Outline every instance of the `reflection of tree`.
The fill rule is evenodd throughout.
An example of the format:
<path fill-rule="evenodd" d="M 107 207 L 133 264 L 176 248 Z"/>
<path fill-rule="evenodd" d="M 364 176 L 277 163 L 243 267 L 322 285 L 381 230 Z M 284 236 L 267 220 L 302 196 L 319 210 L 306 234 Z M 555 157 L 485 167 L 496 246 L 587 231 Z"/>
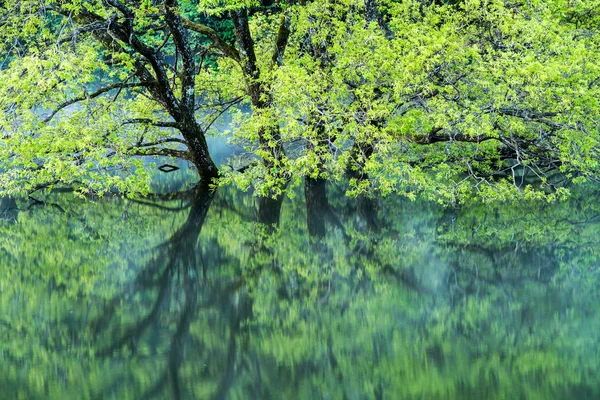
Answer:
<path fill-rule="evenodd" d="M 207 269 L 220 267 L 211 263 L 211 258 L 219 253 L 218 242 L 211 240 L 209 254 L 202 254 L 202 246 L 197 245 L 209 210 L 215 196 L 208 191 L 198 191 L 188 199 L 190 204 L 188 217 L 170 238 L 158 246 L 152 259 L 142 268 L 136 272 L 136 279 L 121 292 L 105 303 L 96 319 L 91 323 L 98 347 L 97 356 L 113 358 L 124 351 L 136 357 L 138 343 L 151 338 L 153 330 L 160 330 L 166 318 L 173 325 L 163 372 L 155 379 L 154 383 L 141 398 L 161 397 L 169 387 L 172 398 L 187 398 L 190 393 L 181 382 L 180 371 L 185 360 L 184 352 L 190 353 L 189 345 L 193 348 L 193 354 L 210 362 L 210 357 L 203 356 L 202 343 L 190 333 L 190 327 L 198 317 L 199 312 L 210 314 L 215 309 L 221 316 L 221 322 L 228 321 L 224 326 L 220 325 L 228 334 L 220 337 L 227 343 L 217 362 L 221 367 L 210 377 L 216 384 L 211 398 L 219 399 L 226 398 L 237 377 L 247 366 L 240 354 L 244 350 L 245 322 L 252 317 L 252 299 L 242 288 L 243 280 L 236 277 L 228 283 L 209 280 Z M 258 204 L 258 217 L 260 225 L 266 227 L 269 233 L 277 229 L 283 198 L 276 199 L 260 198 Z M 149 311 L 123 328 L 122 314 L 134 309 L 140 303 Z M 222 209 L 227 209 L 244 218 L 251 216 L 223 202 L 223 198 L 216 200 Z M 99 397 L 111 391 L 121 382 L 117 380 L 99 393 Z M 268 251 L 264 245 L 257 243 L 252 245 L 256 252 Z M 108 343 L 101 345 L 103 337 L 109 337 Z"/>
<path fill-rule="evenodd" d="M 483 284 L 494 286 L 513 285 L 521 285 L 529 281 L 550 282 L 563 266 L 572 263 L 574 255 L 586 252 L 593 253 L 598 244 L 598 237 L 595 232 L 595 228 L 600 210 L 597 205 L 584 199 L 598 196 L 589 192 L 590 188 L 582 188 L 578 195 L 565 202 L 559 204 L 543 205 L 532 203 L 522 203 L 509 205 L 479 206 L 454 210 L 446 210 L 436 225 L 440 247 L 444 251 L 450 248 L 455 257 L 448 259 L 453 273 L 449 280 L 454 287 L 467 293 L 479 290 Z"/>
<path fill-rule="evenodd" d="M 94 336 L 99 337 L 110 328 L 112 320 L 116 318 L 116 313 L 123 303 L 134 302 L 136 297 L 141 297 L 148 301 L 156 293 L 149 312 L 144 316 L 132 323 L 125 330 L 117 326 L 110 335 L 110 343 L 98 349 L 98 356 L 110 356 L 126 347 L 135 354 L 137 342 L 151 329 L 157 329 L 165 312 L 169 314 L 169 318 L 175 321 L 175 330 L 169 346 L 166 369 L 143 397 L 152 397 L 162 392 L 168 382 L 174 398 L 181 398 L 181 384 L 179 378 L 179 370 L 183 357 L 183 352 L 190 325 L 198 308 L 198 294 L 201 288 L 198 253 L 196 244 L 213 197 L 211 192 L 204 190 L 197 193 L 190 201 L 191 205 L 187 219 L 179 229 L 166 241 L 158 246 L 155 257 L 137 273 L 137 277 L 131 285 L 126 287 L 122 293 L 116 295 L 103 306 L 97 319 L 92 322 Z M 173 310 L 173 305 L 177 305 L 178 313 Z"/>
<path fill-rule="evenodd" d="M 251 384 L 254 392 L 261 399 L 266 393 L 261 380 L 261 367 L 255 353 L 249 350 L 248 335 L 249 335 L 247 322 L 252 319 L 253 307 L 253 297 L 245 290 L 238 293 L 239 297 L 238 301 L 240 305 L 237 310 L 230 316 L 229 329 L 230 333 L 228 339 L 226 362 L 226 368 L 214 394 L 211 398 L 218 399 L 227 399 L 236 381 L 240 381 L 243 374 L 255 375 L 255 382 Z M 265 245 L 263 237 L 273 234 L 279 227 L 283 197 L 273 198 L 267 197 L 259 198 L 257 215 L 258 221 L 258 236 L 249 244 L 251 248 L 249 259 L 260 260 L 253 264 L 252 275 L 246 275 L 244 280 L 255 278 L 266 268 L 279 276 L 281 272 L 273 261 L 272 249 Z"/>
<path fill-rule="evenodd" d="M 110 338 L 107 344 L 99 348 L 98 356 L 113 357 L 127 347 L 135 358 L 137 343 L 142 341 L 145 336 L 152 336 L 151 330 L 160 330 L 166 319 L 174 326 L 166 353 L 167 357 L 163 372 L 155 379 L 155 383 L 146 391 L 142 398 L 160 397 L 169 386 L 172 398 L 178 399 L 184 397 L 185 389 L 181 381 L 180 370 L 184 361 L 184 353 L 187 346 L 199 346 L 190 333 L 190 326 L 196 320 L 198 312 L 231 303 L 231 296 L 235 294 L 242 282 L 238 278 L 225 285 L 207 280 L 207 268 L 218 266 L 208 264 L 203 258 L 202 249 L 197 244 L 210 206 L 213 200 L 213 194 L 206 189 L 195 193 L 189 200 L 191 205 L 187 219 L 177 231 L 166 241 L 156 248 L 156 254 L 148 264 L 138 271 L 136 279 L 120 293 L 106 303 L 99 313 L 99 317 L 92 322 L 94 333 L 100 343 L 103 334 Z M 227 367 L 217 393 L 226 391 L 230 377 L 233 376 L 236 347 L 236 336 L 248 312 L 248 307 L 243 304 L 245 300 L 241 300 L 228 312 L 231 316 L 227 363 Z M 119 309 L 125 307 L 124 313 L 133 311 L 141 299 L 149 312 L 123 328 L 118 313 Z M 195 348 L 194 353 L 201 357 L 202 349 Z M 110 386 L 106 392 L 114 390 Z M 114 385 L 120 384 L 118 379 Z"/>
<path fill-rule="evenodd" d="M 277 376 L 290 384 L 289 393 L 298 393 L 307 382 L 320 381 L 309 387 L 323 396 L 344 397 L 349 386 L 368 397 L 395 396 L 403 392 L 407 398 L 428 396 L 473 397 L 556 396 L 547 384 L 559 381 L 563 391 L 579 379 L 566 371 L 577 370 L 578 361 L 568 362 L 562 359 L 574 346 L 564 336 L 577 337 L 593 302 L 587 296 L 572 298 L 581 308 L 575 317 L 565 310 L 565 301 L 572 293 L 563 294 L 555 286 L 556 275 L 570 259 L 561 255 L 564 245 L 579 251 L 580 247 L 569 243 L 575 236 L 588 244 L 595 229 L 589 226 L 589 209 L 577 218 L 568 205 L 553 205 L 552 212 L 535 209 L 537 220 L 524 220 L 517 205 L 505 205 L 500 218 L 492 222 L 495 210 L 489 207 L 466 209 L 455 218 L 448 214 L 424 213 L 419 207 L 407 203 L 389 202 L 379 215 L 386 215 L 383 233 L 373 234 L 357 208 L 349 207 L 350 201 L 335 206 L 341 213 L 340 226 L 351 240 L 325 230 L 329 201 L 312 183 L 305 186 L 308 227 L 324 246 L 311 246 L 313 255 L 306 255 L 278 249 L 278 243 L 294 243 L 293 249 L 302 248 L 293 228 L 279 236 L 273 250 L 280 260 L 286 260 L 279 282 L 294 281 L 296 287 L 282 304 L 280 296 L 268 302 L 270 287 L 255 296 L 261 301 L 255 307 L 255 319 L 259 322 L 261 338 L 269 337 L 274 350 L 262 355 L 264 364 L 278 364 Z M 334 277 L 327 296 L 312 296 L 313 289 L 329 279 L 323 265 L 330 265 Z M 491 376 L 480 381 L 487 391 L 483 392 L 462 374 L 482 369 L 489 372 Z M 571 214 L 569 222 L 586 221 L 550 232 L 544 227 L 557 226 L 554 221 L 565 211 Z M 535 386 L 510 384 L 515 378 L 527 383 L 528 375 L 521 375 L 525 367 L 542 377 Z M 366 381 L 374 383 L 372 392 L 351 384 Z M 281 352 L 281 337 L 285 337 L 291 347 Z M 344 249 L 350 254 L 336 261 L 336 256 Z M 591 378 L 583 385 L 589 389 L 597 380 Z M 600 339 L 596 333 L 588 338 L 596 344 Z M 391 350 L 397 346 L 402 346 L 401 354 Z M 561 324 L 553 324 L 553 318 L 560 318 Z M 347 334 L 362 338 L 348 340 Z M 394 304 L 404 304 L 404 309 L 395 308 Z M 382 290 L 386 295 L 379 298 L 377 291 Z M 375 312 L 374 321 L 366 315 Z M 294 354 L 293 362 L 288 360 L 289 354 Z M 333 395 L 330 387 L 339 388 Z M 501 234 L 493 232 L 501 226 Z"/>
<path fill-rule="evenodd" d="M 43 258 L 43 268 L 23 268 L 26 286 L 2 269 L 0 287 L 22 288 L 11 297 L 28 298 L 34 305 L 19 312 L 25 315 L 49 315 L 42 325 L 33 317 L 20 324 L 0 291 L 0 308 L 10 312 L 0 319 L 0 338 L 6 340 L 0 360 L 16 369 L 27 357 L 14 350 L 25 346 L 31 353 L 44 351 L 28 369 L 37 378 L 56 365 L 69 384 L 70 391 L 55 383 L 61 379 L 45 380 L 56 397 L 88 385 L 80 397 L 159 398 L 342 398 L 356 394 L 365 398 L 386 398 L 401 393 L 407 398 L 476 397 L 532 398 L 539 394 L 552 399 L 551 389 L 566 395 L 575 383 L 587 391 L 598 379 L 580 371 L 600 371 L 594 350 L 600 339 L 592 327 L 600 318 L 594 294 L 598 294 L 597 245 L 582 251 L 582 243 L 598 243 L 596 208 L 575 198 L 555 207 L 474 207 L 444 212 L 433 205 L 395 199 L 361 200 L 342 197 L 335 186 L 311 182 L 305 188 L 304 200 L 262 200 L 257 202 L 227 189 L 186 197 L 184 204 L 155 202 L 162 207 L 130 203 L 115 208 L 109 219 L 83 214 L 69 220 L 54 208 L 36 219 L 27 216 L 44 212 L 42 206 L 18 216 L 21 232 L 11 226 L 15 243 L 32 243 L 42 232 L 27 228 L 41 221 L 54 226 L 47 231 L 64 239 L 74 235 L 55 226 L 70 225 L 87 234 L 78 245 L 67 248 L 74 255 L 50 277 L 34 273 L 50 270 L 51 258 Z M 76 267 L 81 254 L 103 254 L 99 239 L 141 220 L 151 221 L 139 237 L 155 237 L 125 250 L 126 257 L 119 259 L 121 247 L 109 247 L 106 256 L 94 259 L 106 279 L 90 284 L 92 295 L 77 295 L 86 279 L 99 271 Z M 49 310 L 38 305 L 48 303 L 45 292 L 72 300 Z M 43 390 L 25 384 L 30 398 L 43 398 Z M 129 221 L 119 226 L 125 207 Z M 107 232 L 101 224 L 113 225 Z"/>

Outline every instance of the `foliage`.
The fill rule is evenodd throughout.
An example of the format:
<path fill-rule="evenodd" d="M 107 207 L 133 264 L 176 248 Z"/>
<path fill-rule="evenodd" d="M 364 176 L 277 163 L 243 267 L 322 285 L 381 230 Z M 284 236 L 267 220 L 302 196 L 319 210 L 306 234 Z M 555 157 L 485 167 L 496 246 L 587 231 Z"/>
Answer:
<path fill-rule="evenodd" d="M 349 169 L 363 178 L 352 181 L 352 193 L 361 193 L 375 189 L 385 194 L 394 191 L 413 196 L 417 193 L 452 202 L 470 197 L 473 193 L 488 201 L 520 197 L 531 198 L 543 196 L 546 188 L 557 189 L 547 173 L 558 168 L 572 179 L 595 179 L 597 171 L 598 119 L 598 36 L 591 24 L 584 28 L 569 15 L 588 2 L 530 2 L 516 6 L 498 1 L 470 1 L 448 6 L 415 1 L 390 2 L 387 6 L 388 25 L 394 37 L 390 39 L 377 24 L 366 24 L 360 14 L 347 12 L 354 5 L 358 11 L 360 4 L 345 2 L 312 2 L 297 9 L 284 63 L 272 76 L 274 107 L 268 113 L 243 114 L 237 133 L 252 139 L 268 117 L 280 125 L 282 140 L 292 145 L 286 170 L 293 182 L 301 182 L 294 177 L 306 176 L 338 178 Z M 268 172 L 258 170 L 251 183 Z M 264 30 L 264 24 L 255 23 L 257 31 Z M 596 12 L 590 12 L 586 18 L 597 18 Z M 231 179 L 245 180 L 235 174 Z"/>
<path fill-rule="evenodd" d="M 598 179 L 598 119 L 600 91 L 599 1 L 532 1 L 514 4 L 500 0 L 431 1 L 407 0 L 278 1 L 274 2 L 205 0 L 176 2 L 62 1 L 3 1 L 1 41 L 5 57 L 1 71 L 0 105 L 2 192 L 14 193 L 56 185 L 76 185 L 80 191 L 102 193 L 109 189 L 146 193 L 149 167 L 138 157 L 157 156 L 176 157 L 191 161 L 204 181 L 217 176 L 205 140 L 221 113 L 235 110 L 231 138 L 249 153 L 221 171 L 221 183 L 255 188 L 257 194 L 274 196 L 297 187 L 305 176 L 340 180 L 350 175 L 350 194 L 398 192 L 412 198 L 418 194 L 444 202 L 455 203 L 476 197 L 488 201 L 515 199 L 564 198 L 569 183 Z M 566 185 L 551 178 L 556 171 L 566 178 Z"/>

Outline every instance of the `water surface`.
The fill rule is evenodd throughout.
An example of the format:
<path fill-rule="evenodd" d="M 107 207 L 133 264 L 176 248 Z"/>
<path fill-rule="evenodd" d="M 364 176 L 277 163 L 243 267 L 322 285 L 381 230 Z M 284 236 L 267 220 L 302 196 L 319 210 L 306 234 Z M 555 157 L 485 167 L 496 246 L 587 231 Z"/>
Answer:
<path fill-rule="evenodd" d="M 260 200 L 227 187 L 214 194 L 190 193 L 168 201 L 157 199 L 133 200 L 106 198 L 91 202 L 65 192 L 48 196 L 45 204 L 3 199 L 0 226 L 0 398 L 13 399 L 600 399 L 600 189 L 580 187 L 571 199 L 559 204 L 504 204 L 444 209 L 432 203 L 395 198 L 377 199 L 344 197 L 344 188 L 314 182 L 282 202 Z"/>

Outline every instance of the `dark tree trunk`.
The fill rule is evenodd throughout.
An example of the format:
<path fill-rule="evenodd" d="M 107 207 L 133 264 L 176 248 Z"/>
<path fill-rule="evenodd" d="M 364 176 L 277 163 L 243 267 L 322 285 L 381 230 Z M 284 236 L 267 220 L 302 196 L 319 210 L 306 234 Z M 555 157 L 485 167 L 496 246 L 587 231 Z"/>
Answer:
<path fill-rule="evenodd" d="M 186 142 L 191 156 L 191 161 L 196 168 L 202 182 L 206 184 L 211 183 L 213 179 L 218 177 L 218 169 L 210 156 L 208 147 L 203 130 L 201 128 L 197 122 L 193 117 L 189 117 L 180 122 L 180 131 Z"/>
<path fill-rule="evenodd" d="M 330 246 L 322 239 L 326 236 L 327 228 L 339 230 L 346 243 L 350 243 L 350 239 L 343 224 L 336 213 L 332 208 L 329 202 L 326 189 L 327 181 L 318 177 L 317 179 L 306 177 L 304 182 L 307 221 L 307 228 L 311 244 L 313 250 L 318 252 L 323 255 L 326 259 L 331 259 L 332 255 Z"/>
<path fill-rule="evenodd" d="M 365 0 L 365 18 L 368 23 L 373 22 L 377 22 L 385 36 L 389 39 L 393 37 L 393 34 L 388 27 L 378 7 L 377 0 Z"/>
<path fill-rule="evenodd" d="M 178 97 L 165 67 L 167 64 L 160 50 L 149 45 L 138 36 L 134 29 L 135 13 L 126 6 L 118 2 L 111 1 L 107 2 L 126 17 L 126 22 L 122 23 L 112 16 L 107 21 L 107 31 L 94 32 L 94 37 L 108 50 L 112 51 L 127 52 L 115 39 L 128 44 L 135 52 L 141 56 L 134 64 L 136 77 L 142 82 L 147 84 L 147 89 L 152 98 L 162 105 L 165 111 L 173 118 L 187 145 L 189 154 L 185 158 L 194 163 L 201 180 L 205 183 L 209 183 L 218 176 L 218 170 L 209 153 L 204 131 L 195 119 L 195 83 L 196 65 L 188 31 L 179 13 L 175 10 L 178 6 L 175 0 L 165 0 L 165 9 L 164 13 L 165 21 L 169 31 L 173 38 L 173 43 L 181 56 L 182 66 L 179 75 L 181 79 L 181 95 Z M 83 11 L 79 18 L 85 23 L 94 22 L 97 16 Z"/>
<path fill-rule="evenodd" d="M 305 179 L 305 194 L 307 218 L 307 225 L 309 236 L 312 238 L 319 239 L 324 237 L 326 232 L 325 220 L 330 208 L 326 193 L 326 180 L 307 177 Z"/>
<path fill-rule="evenodd" d="M 233 23 L 242 68 L 246 80 L 247 92 L 251 99 L 253 109 L 260 110 L 268 109 L 272 104 L 272 97 L 270 91 L 260 79 L 260 72 L 257 63 L 253 39 L 249 27 L 248 14 L 246 9 L 234 11 L 230 11 L 230 16 Z M 271 161 L 267 159 L 263 160 L 265 164 L 269 169 L 284 156 L 284 151 L 278 126 L 264 126 L 258 133 L 260 146 L 270 152 L 273 158 Z M 284 47 L 287 42 L 287 37 L 277 40 L 282 42 L 275 45 Z M 279 60 L 283 55 L 283 50 L 276 51 Z M 270 137 L 276 142 L 275 146 L 270 146 Z"/>
<path fill-rule="evenodd" d="M 273 229 L 279 225 L 280 215 L 283 198 L 283 196 L 279 196 L 275 199 L 268 197 L 261 197 L 258 199 L 259 203 L 258 208 L 258 221 L 263 224 L 267 225 Z"/>
<path fill-rule="evenodd" d="M 368 232 L 376 233 L 380 233 L 380 224 L 378 220 L 377 214 L 379 209 L 379 203 L 377 200 L 364 195 L 362 195 L 357 198 L 357 208 L 358 214 L 365 223 L 365 227 Z"/>
<path fill-rule="evenodd" d="M 14 222 L 17 220 L 19 211 L 15 200 L 11 197 L 0 198 L 0 220 Z"/>

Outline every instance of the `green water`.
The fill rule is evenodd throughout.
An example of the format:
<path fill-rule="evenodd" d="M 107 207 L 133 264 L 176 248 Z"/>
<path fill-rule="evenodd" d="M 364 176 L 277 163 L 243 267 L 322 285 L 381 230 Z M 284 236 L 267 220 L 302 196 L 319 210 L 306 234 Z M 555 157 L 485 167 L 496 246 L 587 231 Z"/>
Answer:
<path fill-rule="evenodd" d="M 600 188 L 579 188 L 571 199 L 559 204 L 503 204 L 444 209 L 431 203 L 396 198 L 370 199 L 345 198 L 343 188 L 316 184 L 277 205 L 225 187 L 212 196 L 199 193 L 168 201 L 153 199 L 138 201 L 107 198 L 90 203 L 67 193 L 49 195 L 45 205 L 3 199 L 0 226 L 0 399 L 541 399 L 600 399 Z"/>

